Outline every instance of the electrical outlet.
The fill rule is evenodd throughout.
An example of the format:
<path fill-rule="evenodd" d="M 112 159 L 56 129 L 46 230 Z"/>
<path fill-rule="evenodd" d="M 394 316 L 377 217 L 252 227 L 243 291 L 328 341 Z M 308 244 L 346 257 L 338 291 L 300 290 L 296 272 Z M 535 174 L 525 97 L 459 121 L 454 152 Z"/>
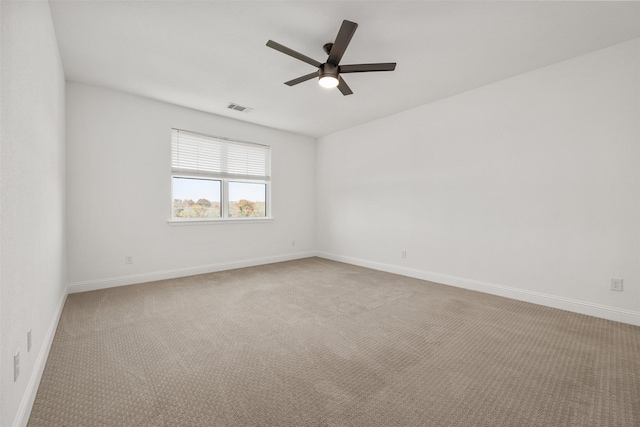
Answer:
<path fill-rule="evenodd" d="M 28 352 L 30 352 L 32 345 L 32 337 L 31 330 L 30 328 L 27 332 L 27 344 Z"/>
<path fill-rule="evenodd" d="M 296 242 L 297 241 L 293 240 L 291 241 L 291 245 L 295 247 L 296 246 Z"/>
<path fill-rule="evenodd" d="M 130 256 L 125 256 L 125 264 L 133 264 L 133 257 L 129 255 Z"/>
<path fill-rule="evenodd" d="M 619 292 L 623 291 L 623 279 L 610 278 L 610 290 L 615 291 L 619 291 Z"/>
<path fill-rule="evenodd" d="M 19 376 L 20 372 L 20 352 L 18 351 L 14 356 L 14 382 L 16 382 Z"/>
<path fill-rule="evenodd" d="M 407 258 L 407 252 L 408 251 L 404 250 L 403 249 L 401 257 L 403 258 Z"/>

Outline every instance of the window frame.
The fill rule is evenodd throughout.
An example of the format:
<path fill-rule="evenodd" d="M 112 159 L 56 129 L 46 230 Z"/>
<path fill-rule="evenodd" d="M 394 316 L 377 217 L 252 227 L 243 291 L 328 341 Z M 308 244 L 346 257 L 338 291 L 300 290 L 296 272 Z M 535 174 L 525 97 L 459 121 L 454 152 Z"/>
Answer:
<path fill-rule="evenodd" d="M 224 201 L 223 194 L 224 183 L 222 179 L 216 178 L 198 176 L 185 174 L 171 173 L 170 184 L 171 197 L 170 202 L 170 219 L 173 221 L 198 220 L 214 220 L 222 218 L 223 214 L 223 199 Z M 216 181 L 220 183 L 220 217 L 209 217 L 211 218 L 204 217 L 186 218 L 174 217 L 174 206 L 173 206 L 175 199 L 174 195 L 173 178 L 192 179 L 211 181 Z"/>
<path fill-rule="evenodd" d="M 270 209 L 271 204 L 270 199 L 270 182 L 262 180 L 253 180 L 227 179 L 223 179 L 223 191 L 226 195 L 223 205 L 226 204 L 227 205 L 222 207 L 226 209 L 225 214 L 226 212 L 227 219 L 232 220 L 236 220 L 259 219 L 271 218 Z M 257 217 L 231 217 L 229 214 L 229 193 L 229 182 L 241 183 L 256 184 L 265 184 L 265 216 Z"/>
<path fill-rule="evenodd" d="M 269 222 L 273 220 L 272 214 L 271 187 L 271 178 L 267 179 L 253 179 L 241 177 L 204 176 L 198 173 L 180 172 L 174 171 L 172 165 L 169 179 L 170 191 L 171 196 L 169 202 L 170 207 L 168 224 L 209 224 L 233 222 Z M 186 218 L 174 217 L 174 193 L 173 182 L 174 178 L 182 178 L 220 182 L 220 217 L 202 217 Z M 263 184 L 265 187 L 265 216 L 233 217 L 229 216 L 229 208 L 230 204 L 229 195 L 229 182 L 253 184 Z M 240 144 L 266 147 L 269 151 L 268 163 L 269 170 L 271 166 L 271 146 L 209 135 L 196 132 L 172 128 L 171 138 L 173 143 L 173 131 L 185 132 L 202 137 L 209 138 L 231 144 L 235 143 Z M 173 163 L 173 145 L 171 149 L 171 158 Z"/>

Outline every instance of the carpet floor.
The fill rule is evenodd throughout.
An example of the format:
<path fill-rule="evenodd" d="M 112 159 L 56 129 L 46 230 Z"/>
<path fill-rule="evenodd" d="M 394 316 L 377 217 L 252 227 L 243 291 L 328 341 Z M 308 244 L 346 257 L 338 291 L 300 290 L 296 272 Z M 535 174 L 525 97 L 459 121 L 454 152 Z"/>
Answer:
<path fill-rule="evenodd" d="M 640 327 L 610 321 L 317 258 L 307 259 L 68 295 L 30 417 L 29 426 L 559 426 L 640 426 Z"/>

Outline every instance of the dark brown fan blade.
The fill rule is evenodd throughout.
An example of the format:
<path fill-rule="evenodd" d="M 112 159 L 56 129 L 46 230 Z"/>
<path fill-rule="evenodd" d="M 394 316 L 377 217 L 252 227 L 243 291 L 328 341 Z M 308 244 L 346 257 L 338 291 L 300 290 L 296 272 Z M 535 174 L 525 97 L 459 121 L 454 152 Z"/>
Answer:
<path fill-rule="evenodd" d="M 316 67 L 320 67 L 321 63 L 309 57 L 271 40 L 266 43 L 267 46 L 279 51 L 292 57 L 307 63 Z"/>
<path fill-rule="evenodd" d="M 338 76 L 339 80 L 338 88 L 344 96 L 353 94 L 352 90 L 350 88 L 346 83 L 342 77 Z"/>
<path fill-rule="evenodd" d="M 329 63 L 337 66 L 338 65 L 352 38 L 358 26 L 358 24 L 350 21 L 344 20 L 329 54 L 327 61 Z"/>
<path fill-rule="evenodd" d="M 347 65 L 339 66 L 339 73 L 347 73 L 370 72 L 387 71 L 391 71 L 395 70 L 396 63 L 375 63 L 371 64 L 359 64 Z"/>
<path fill-rule="evenodd" d="M 311 73 L 292 80 L 285 82 L 286 85 L 293 86 L 295 85 L 311 79 L 319 77 L 318 76 L 318 71 Z"/>

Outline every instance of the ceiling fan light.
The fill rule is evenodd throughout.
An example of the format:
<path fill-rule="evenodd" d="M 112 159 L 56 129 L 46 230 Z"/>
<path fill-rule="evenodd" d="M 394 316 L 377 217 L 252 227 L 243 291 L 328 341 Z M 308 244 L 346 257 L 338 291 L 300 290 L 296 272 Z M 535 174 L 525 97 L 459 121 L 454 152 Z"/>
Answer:
<path fill-rule="evenodd" d="M 333 88 L 338 86 L 339 82 L 337 77 L 332 75 L 324 75 L 319 78 L 319 83 L 322 87 L 329 88 Z"/>

